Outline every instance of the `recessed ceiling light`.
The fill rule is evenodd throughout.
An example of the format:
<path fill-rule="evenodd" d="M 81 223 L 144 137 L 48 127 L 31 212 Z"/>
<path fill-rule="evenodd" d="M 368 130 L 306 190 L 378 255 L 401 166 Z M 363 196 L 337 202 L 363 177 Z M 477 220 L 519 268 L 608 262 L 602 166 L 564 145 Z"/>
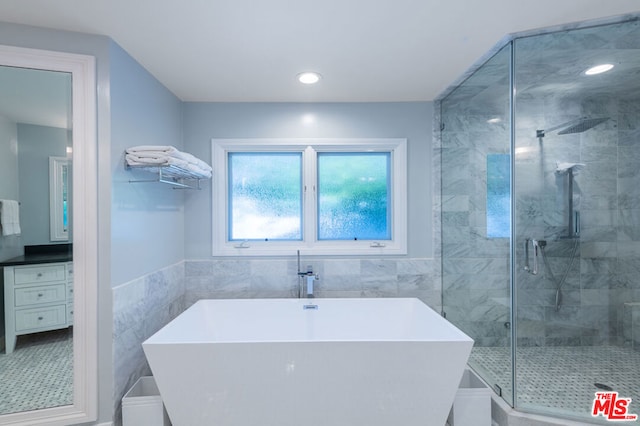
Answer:
<path fill-rule="evenodd" d="M 592 67 L 585 71 L 585 75 L 594 75 L 606 72 L 612 69 L 615 66 L 612 64 L 603 64 Z"/>
<path fill-rule="evenodd" d="M 321 78 L 321 75 L 315 72 L 304 72 L 297 75 L 298 81 L 299 81 L 304 84 L 314 84 L 318 82 Z"/>

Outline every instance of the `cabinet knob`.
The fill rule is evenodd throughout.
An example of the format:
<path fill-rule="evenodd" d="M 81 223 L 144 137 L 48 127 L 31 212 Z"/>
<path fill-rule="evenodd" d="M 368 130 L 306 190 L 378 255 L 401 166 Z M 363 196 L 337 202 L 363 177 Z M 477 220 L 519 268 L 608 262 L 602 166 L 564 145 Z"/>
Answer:
<path fill-rule="evenodd" d="M 38 321 L 42 321 L 44 318 L 41 316 L 39 316 L 38 319 Z"/>
<path fill-rule="evenodd" d="M 42 273 L 38 273 L 37 276 L 38 278 L 42 277 L 43 274 Z"/>
<path fill-rule="evenodd" d="M 37 297 L 43 297 L 43 294 L 42 293 L 38 293 Z"/>

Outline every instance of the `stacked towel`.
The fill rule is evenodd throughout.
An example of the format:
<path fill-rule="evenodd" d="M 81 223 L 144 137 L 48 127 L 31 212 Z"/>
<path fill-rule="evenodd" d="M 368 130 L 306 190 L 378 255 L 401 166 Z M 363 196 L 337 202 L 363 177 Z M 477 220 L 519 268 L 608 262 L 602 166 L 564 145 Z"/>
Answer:
<path fill-rule="evenodd" d="M 162 146 L 144 145 L 127 148 L 125 158 L 128 165 L 133 166 L 164 166 L 173 165 L 185 169 L 200 178 L 211 178 L 212 174 L 212 168 L 205 162 L 188 153 L 182 152 L 172 146 Z"/>
<path fill-rule="evenodd" d="M 2 236 L 18 235 L 21 234 L 21 230 L 19 222 L 19 203 L 14 200 L 0 200 L 0 226 L 2 229 Z"/>

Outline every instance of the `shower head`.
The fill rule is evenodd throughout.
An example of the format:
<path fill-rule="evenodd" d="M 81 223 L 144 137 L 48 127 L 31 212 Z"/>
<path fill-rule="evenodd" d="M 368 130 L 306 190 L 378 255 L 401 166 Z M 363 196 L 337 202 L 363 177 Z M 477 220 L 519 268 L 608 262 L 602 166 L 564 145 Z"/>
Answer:
<path fill-rule="evenodd" d="M 594 118 L 585 118 L 587 117 L 579 119 L 577 123 L 573 124 L 562 130 L 558 132 L 558 135 L 572 134 L 575 133 L 581 133 L 590 129 L 608 120 L 608 117 Z"/>
<path fill-rule="evenodd" d="M 568 173 L 570 170 L 573 174 L 574 173 L 580 170 L 586 166 L 586 164 L 582 163 L 557 162 L 556 163 L 556 168 L 555 172 L 559 174 L 561 174 Z"/>
<path fill-rule="evenodd" d="M 562 135 L 580 133 L 584 132 L 610 119 L 607 117 L 600 117 L 596 118 L 582 117 L 579 119 L 575 120 L 544 130 L 536 130 L 536 137 L 540 138 L 545 137 L 546 133 L 560 129 L 557 135 Z"/>

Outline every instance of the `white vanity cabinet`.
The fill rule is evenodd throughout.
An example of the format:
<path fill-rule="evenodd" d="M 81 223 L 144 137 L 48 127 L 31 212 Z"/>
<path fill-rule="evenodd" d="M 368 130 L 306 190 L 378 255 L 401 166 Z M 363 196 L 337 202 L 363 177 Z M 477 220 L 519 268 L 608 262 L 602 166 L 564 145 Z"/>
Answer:
<path fill-rule="evenodd" d="M 4 267 L 5 340 L 7 354 L 12 353 L 15 348 L 17 336 L 27 334 L 58 329 L 67 328 L 73 324 L 73 265 L 71 261 L 61 263 L 46 263 Z"/>

